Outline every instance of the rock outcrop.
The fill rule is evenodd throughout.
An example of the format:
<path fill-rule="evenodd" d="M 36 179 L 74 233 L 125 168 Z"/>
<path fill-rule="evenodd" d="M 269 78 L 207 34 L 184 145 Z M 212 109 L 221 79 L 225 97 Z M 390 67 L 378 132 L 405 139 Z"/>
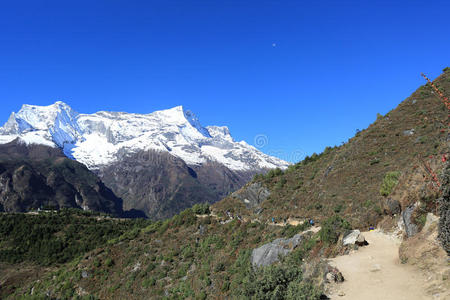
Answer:
<path fill-rule="evenodd" d="M 223 165 L 216 162 L 211 162 L 196 166 L 189 166 L 181 159 L 166 152 L 149 150 L 131 154 L 123 155 L 118 162 L 114 162 L 104 167 L 100 168 L 97 172 L 99 176 L 114 193 L 124 200 L 124 209 L 136 209 L 144 212 L 149 217 L 155 219 L 162 219 L 170 217 L 197 203 L 207 202 L 211 204 L 232 193 L 250 180 L 254 173 L 242 171 L 232 171 Z"/>
<path fill-rule="evenodd" d="M 122 200 L 114 195 L 95 174 L 90 171 L 82 164 L 68 158 L 58 149 L 42 145 L 28 146 L 22 143 L 12 142 L 0 146 L 0 210 L 8 212 L 23 212 L 47 206 L 57 209 L 62 208 L 77 208 L 108 213 L 118 216 L 123 216 Z"/>
<path fill-rule="evenodd" d="M 348 234 L 344 236 L 343 240 L 343 244 L 344 246 L 356 244 L 354 243 L 357 241 L 359 234 L 360 236 L 360 231 L 358 230 L 353 230 L 348 233 Z"/>
<path fill-rule="evenodd" d="M 407 237 L 412 237 L 417 234 L 418 230 L 418 226 L 414 223 L 413 224 L 412 216 L 415 209 L 415 205 L 410 205 L 402 212 L 402 216 L 405 228 L 405 231 L 407 235 Z"/>
<path fill-rule="evenodd" d="M 388 198 L 383 201 L 383 209 L 385 214 L 391 215 L 395 215 L 400 213 L 401 211 L 401 206 L 399 201 L 391 198 Z"/>
<path fill-rule="evenodd" d="M 289 239 L 281 238 L 275 240 L 258 248 L 257 248 L 252 251 L 251 260 L 253 266 L 257 267 L 261 267 L 273 264 L 279 260 L 280 256 L 285 256 L 297 247 L 303 239 L 302 234 L 298 234 L 293 237 Z"/>
<path fill-rule="evenodd" d="M 232 196 L 239 199 L 245 204 L 247 208 L 256 208 L 265 200 L 270 196 L 270 191 L 260 183 L 256 182 L 257 183 L 252 183 L 238 191 L 233 193 Z"/>
<path fill-rule="evenodd" d="M 358 230 L 353 230 L 351 231 L 345 235 L 342 241 L 343 242 L 343 246 L 352 245 L 357 244 L 355 245 L 361 246 L 368 245 L 367 241 L 365 239 L 364 235 Z"/>

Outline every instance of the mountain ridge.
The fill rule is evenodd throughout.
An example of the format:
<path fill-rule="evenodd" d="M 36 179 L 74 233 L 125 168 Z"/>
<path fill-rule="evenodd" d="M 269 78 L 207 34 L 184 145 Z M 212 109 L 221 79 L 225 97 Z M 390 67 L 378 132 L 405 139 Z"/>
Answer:
<path fill-rule="evenodd" d="M 235 142 L 227 126 L 202 126 L 196 115 L 180 106 L 147 114 L 101 111 L 91 114 L 80 114 L 63 102 L 59 101 L 49 106 L 23 105 L 18 113 L 12 113 L 5 125 L 0 128 L 0 145 L 15 139 L 27 145 L 39 144 L 62 150 L 66 156 L 85 165 L 98 176 L 117 195 L 124 200 L 124 210 L 133 210 L 144 211 L 148 217 L 160 219 L 169 217 L 197 203 L 214 203 L 241 187 L 257 173 L 263 173 L 272 168 L 286 168 L 289 163 L 263 153 L 244 141 Z"/>
<path fill-rule="evenodd" d="M 210 160 L 217 161 L 234 170 L 260 170 L 278 167 L 285 168 L 290 164 L 282 160 L 265 154 L 243 141 L 235 142 L 226 126 L 211 126 L 203 127 L 195 114 L 181 106 L 146 114 L 101 111 L 91 114 L 80 114 L 63 102 L 59 101 L 49 106 L 23 105 L 17 114 L 13 112 L 4 126 L 0 128 L 0 143 L 9 142 L 18 137 L 28 143 L 39 143 L 62 148 L 67 156 L 82 162 L 91 169 L 98 169 L 102 166 L 118 160 L 118 153 L 123 150 L 129 152 L 144 150 L 153 150 L 166 151 L 192 165 L 198 165 Z"/>

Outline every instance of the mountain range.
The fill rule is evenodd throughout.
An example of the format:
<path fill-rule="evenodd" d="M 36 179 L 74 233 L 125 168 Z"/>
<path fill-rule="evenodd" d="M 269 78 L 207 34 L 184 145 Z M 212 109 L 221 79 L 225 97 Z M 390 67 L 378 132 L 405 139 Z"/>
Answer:
<path fill-rule="evenodd" d="M 244 141 L 236 142 L 232 137 L 227 127 L 211 126 L 203 127 L 194 113 L 179 106 L 169 109 L 146 114 L 101 111 L 93 114 L 80 114 L 63 102 L 59 101 L 48 106 L 25 105 L 16 113 L 12 113 L 4 126 L 0 128 L 0 143 L 5 144 L 13 142 L 29 145 L 39 145 L 60 149 L 65 156 L 83 164 L 100 178 L 116 195 L 124 200 L 123 206 L 125 210 L 135 209 L 144 212 L 148 217 L 157 218 L 168 217 L 196 203 L 203 202 L 214 203 L 242 186 L 256 174 L 275 168 L 285 169 L 289 164 L 282 160 L 265 154 Z"/>

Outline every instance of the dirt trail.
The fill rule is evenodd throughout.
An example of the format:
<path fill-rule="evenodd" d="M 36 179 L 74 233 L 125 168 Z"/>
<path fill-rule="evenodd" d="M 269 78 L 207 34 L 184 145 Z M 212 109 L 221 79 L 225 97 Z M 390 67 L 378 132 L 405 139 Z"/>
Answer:
<path fill-rule="evenodd" d="M 379 231 L 362 232 L 369 244 L 352 253 L 332 259 L 330 263 L 338 268 L 342 273 L 345 279 L 344 282 L 336 286 L 336 290 L 330 295 L 331 299 L 343 299 L 354 300 L 358 299 L 389 300 L 406 300 L 433 299 L 433 297 L 426 294 L 424 285 L 425 279 L 424 275 L 417 269 L 409 265 L 400 264 L 398 252 L 400 241 L 394 237 L 383 233 Z"/>

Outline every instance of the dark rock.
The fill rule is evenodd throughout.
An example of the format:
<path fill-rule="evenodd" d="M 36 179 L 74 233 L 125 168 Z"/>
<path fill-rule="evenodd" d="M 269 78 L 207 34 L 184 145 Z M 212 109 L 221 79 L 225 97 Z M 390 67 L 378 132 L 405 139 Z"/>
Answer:
<path fill-rule="evenodd" d="M 411 237 L 418 233 L 418 226 L 412 222 L 412 215 L 415 209 L 415 205 L 410 205 L 403 211 L 402 216 L 405 227 L 405 232 L 406 230 L 407 237 Z"/>
<path fill-rule="evenodd" d="M 206 231 L 205 226 L 201 225 L 199 225 L 198 230 L 198 231 L 200 235 L 204 235 Z"/>
<path fill-rule="evenodd" d="M 386 198 L 388 199 L 384 199 L 383 204 L 384 213 L 388 215 L 390 215 L 399 214 L 401 211 L 401 206 L 399 201 L 391 198 Z"/>
<path fill-rule="evenodd" d="M 329 173 L 333 170 L 333 165 L 329 165 L 331 166 L 328 166 L 324 174 L 324 177 L 327 177 Z"/>
<path fill-rule="evenodd" d="M 51 207 L 55 209 L 66 208 L 77 208 L 108 213 L 118 216 L 122 216 L 122 200 L 114 195 L 112 191 L 106 187 L 99 178 L 82 164 L 66 157 L 61 150 L 42 145 L 27 145 L 14 141 L 7 144 L 0 145 L 0 209 L 9 212 L 23 212 L 44 207 Z"/>
<path fill-rule="evenodd" d="M 368 245 L 368 243 L 365 238 L 363 234 L 360 234 L 357 239 L 355 243 L 359 247 Z"/>
<path fill-rule="evenodd" d="M 335 282 L 339 283 L 344 281 L 344 278 L 341 272 L 335 267 L 333 267 L 329 265 L 326 266 L 325 276 L 325 280 L 330 283 Z"/>

